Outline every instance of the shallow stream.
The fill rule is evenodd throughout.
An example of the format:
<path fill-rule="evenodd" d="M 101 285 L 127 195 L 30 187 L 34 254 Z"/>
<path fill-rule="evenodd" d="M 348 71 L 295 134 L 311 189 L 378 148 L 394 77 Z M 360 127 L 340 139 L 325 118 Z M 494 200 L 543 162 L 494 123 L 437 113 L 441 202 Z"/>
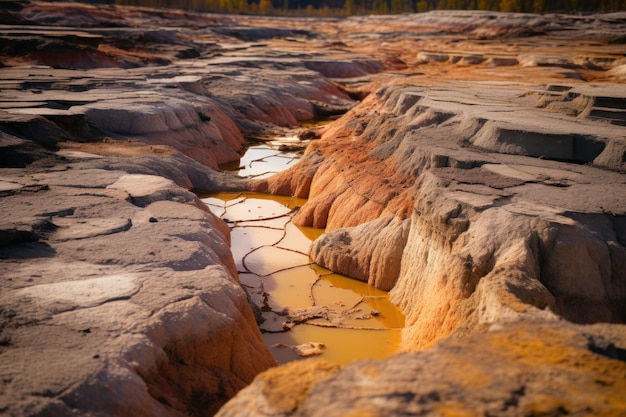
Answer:
<path fill-rule="evenodd" d="M 305 199 L 256 193 L 217 193 L 202 198 L 208 207 L 231 226 L 231 247 L 241 283 L 261 310 L 264 320 L 260 327 L 266 343 L 280 364 L 306 356 L 320 355 L 333 362 L 343 364 L 359 359 L 386 357 L 398 351 L 400 342 L 400 333 L 404 323 L 404 317 L 398 308 L 389 301 L 387 292 L 375 289 L 363 282 L 335 274 L 311 262 L 308 254 L 311 243 L 324 230 L 295 226 L 291 221 L 297 209 L 305 203 Z M 250 147 L 237 166 L 238 174 L 244 176 L 267 176 L 286 168 L 297 161 L 299 153 L 279 151 L 275 142 Z M 282 138 L 288 141 L 294 138 Z"/>

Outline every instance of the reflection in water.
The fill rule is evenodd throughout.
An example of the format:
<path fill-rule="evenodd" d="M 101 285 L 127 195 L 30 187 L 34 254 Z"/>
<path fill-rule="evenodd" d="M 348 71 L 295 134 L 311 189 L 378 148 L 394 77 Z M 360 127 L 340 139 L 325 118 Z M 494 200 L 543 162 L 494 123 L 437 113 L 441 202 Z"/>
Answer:
<path fill-rule="evenodd" d="M 295 136 L 281 138 L 266 144 L 259 144 L 248 147 L 245 153 L 240 160 L 234 163 L 225 164 L 221 166 L 222 169 L 235 172 L 242 177 L 249 177 L 259 179 L 268 177 L 277 172 L 283 171 L 297 162 L 299 156 L 296 151 L 290 152 L 280 151 L 281 148 L 289 147 L 289 142 L 301 148 L 305 144 Z"/>
<path fill-rule="evenodd" d="M 266 342 L 280 363 L 296 359 L 298 355 L 288 347 L 311 342 L 323 343 L 322 356 L 337 363 L 343 364 L 357 359 L 386 357 L 398 351 L 400 342 L 400 330 L 404 324 L 404 317 L 398 308 L 389 301 L 387 293 L 359 281 L 335 274 L 311 262 L 308 254 L 312 241 L 324 231 L 317 229 L 296 227 L 291 222 L 292 216 L 306 200 L 296 198 L 254 193 L 218 193 L 203 200 L 212 211 L 231 225 L 232 250 L 242 283 L 255 303 L 261 307 L 265 321 L 260 326 Z"/>

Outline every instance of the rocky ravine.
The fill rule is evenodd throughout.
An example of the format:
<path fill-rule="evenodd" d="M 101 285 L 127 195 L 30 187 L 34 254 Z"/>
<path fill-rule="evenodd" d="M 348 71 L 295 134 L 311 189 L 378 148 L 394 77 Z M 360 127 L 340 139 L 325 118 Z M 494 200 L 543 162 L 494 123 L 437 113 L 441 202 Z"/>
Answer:
<path fill-rule="evenodd" d="M 293 19 L 201 15 L 174 11 L 8 1 L 2 12 L 0 90 L 0 259 L 1 265 L 0 410 L 9 415 L 209 415 L 274 362 L 263 344 L 228 248 L 228 227 L 209 213 L 189 190 L 259 190 L 309 197 L 294 221 L 328 229 L 312 248 L 312 257 L 322 265 L 388 290 L 407 315 L 403 354 L 383 361 L 358 363 L 341 368 L 323 362 L 301 361 L 263 373 L 221 410 L 219 415 L 565 415 L 624 415 L 625 409 L 626 203 L 624 109 L 623 13 L 594 16 L 523 15 L 471 12 L 321 20 Z M 237 159 L 245 139 L 259 139 L 305 120 L 348 112 L 311 144 L 299 165 L 271 179 L 249 183 L 215 171 L 219 164 Z"/>
<path fill-rule="evenodd" d="M 216 171 L 219 164 L 237 160 L 246 137 L 261 137 L 296 125 L 300 121 L 348 110 L 355 102 L 328 80 L 289 57 L 272 57 L 266 48 L 219 33 L 234 22 L 231 17 L 190 15 L 180 12 L 4 1 L 0 31 L 2 56 L 0 104 L 0 255 L 2 286 L 0 297 L 0 411 L 8 415 L 81 415 L 150 416 L 210 415 L 262 371 L 277 364 L 263 342 L 246 293 L 242 290 L 229 246 L 229 229 L 188 190 L 245 190 L 248 182 Z M 268 31 L 262 28 L 254 36 L 263 39 Z"/>
<path fill-rule="evenodd" d="M 489 46 L 477 41 L 468 52 L 433 51 L 416 56 L 422 74 L 388 82 L 329 128 L 320 141 L 311 145 L 299 167 L 252 185 L 254 189 L 310 197 L 293 222 L 327 228 L 327 232 L 313 244 L 311 257 L 322 265 L 388 290 L 408 317 L 402 343 L 406 351 L 432 350 L 375 363 L 357 363 L 337 372 L 320 372 L 298 397 L 291 387 L 282 387 L 274 374 L 261 377 L 221 411 L 221 415 L 236 415 L 244 404 L 259 410 L 257 415 L 398 415 L 464 413 L 471 415 L 621 415 L 626 412 L 623 384 L 626 289 L 626 177 L 626 132 L 623 117 L 626 89 L 620 79 L 608 83 L 605 76 L 618 70 L 599 71 L 591 76 L 583 63 L 596 58 L 557 54 L 559 58 L 519 56 L 488 62 Z M 525 42 L 548 45 L 550 35 L 508 42 L 509 50 L 524 50 Z M 605 365 L 618 371 L 607 382 L 599 379 Z M 299 398 L 286 409 L 280 399 L 289 393 Z M 611 353 L 595 346 L 597 339 L 609 344 Z M 572 30 L 575 39 L 591 36 Z M 479 57 L 476 62 L 462 61 L 468 57 Z M 438 15 L 443 26 L 449 16 Z M 591 326 L 581 324 L 616 323 Z"/>

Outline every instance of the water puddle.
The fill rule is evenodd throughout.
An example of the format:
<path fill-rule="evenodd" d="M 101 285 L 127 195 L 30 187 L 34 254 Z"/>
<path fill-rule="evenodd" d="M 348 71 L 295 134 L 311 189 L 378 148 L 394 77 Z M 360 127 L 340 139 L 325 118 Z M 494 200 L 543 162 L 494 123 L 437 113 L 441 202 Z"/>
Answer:
<path fill-rule="evenodd" d="M 265 178 L 288 168 L 297 162 L 308 141 L 301 141 L 296 134 L 273 138 L 273 140 L 248 146 L 245 153 L 239 161 L 222 165 L 220 169 L 231 171 L 236 173 L 240 176 L 258 179 Z"/>
<path fill-rule="evenodd" d="M 387 292 L 376 289 L 362 282 L 333 273 L 311 262 L 308 255 L 311 242 L 324 230 L 296 227 L 291 221 L 293 215 L 306 200 L 258 193 L 217 193 L 203 199 L 208 208 L 231 225 L 231 246 L 242 285 L 246 288 L 254 303 L 260 307 L 264 320 L 259 326 L 266 342 L 280 364 L 320 352 L 322 357 L 341 364 L 360 359 L 386 357 L 398 351 L 400 342 L 400 331 L 404 324 L 404 317 L 398 308 L 389 301 Z"/>
<path fill-rule="evenodd" d="M 308 255 L 312 241 L 322 234 L 324 230 L 294 226 L 291 219 L 306 200 L 297 198 L 257 193 L 217 193 L 204 196 L 203 201 L 218 216 L 231 226 L 231 248 L 239 274 L 240 281 L 262 313 L 263 321 L 259 326 L 266 342 L 280 364 L 308 356 L 319 355 L 335 363 L 343 364 L 360 359 L 377 359 L 387 357 L 399 350 L 404 317 L 400 310 L 389 301 L 387 292 L 375 289 L 363 282 L 333 273 L 311 262 Z M 267 143 L 250 146 L 238 164 L 227 167 L 241 176 L 260 178 L 272 175 L 295 164 L 300 155 L 303 142 L 296 136 L 286 136 Z"/>

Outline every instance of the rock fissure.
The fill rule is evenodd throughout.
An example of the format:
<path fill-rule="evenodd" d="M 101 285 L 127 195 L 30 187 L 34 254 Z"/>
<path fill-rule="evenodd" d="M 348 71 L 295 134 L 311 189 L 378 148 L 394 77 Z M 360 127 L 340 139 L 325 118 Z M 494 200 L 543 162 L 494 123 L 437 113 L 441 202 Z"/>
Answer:
<path fill-rule="evenodd" d="M 286 220 L 279 223 L 284 226 L 284 231 L 258 226 L 254 223 L 273 224 L 277 219 L 267 215 L 279 210 L 267 202 L 268 207 L 264 208 L 263 199 L 255 200 L 253 193 L 250 197 L 235 196 L 236 204 L 228 202 L 229 196 L 217 197 L 228 200 L 222 204 L 243 213 L 243 218 L 237 218 L 234 212 L 223 212 L 223 216 L 234 217 L 233 230 L 240 240 L 235 240 L 235 245 L 242 245 L 235 250 L 239 255 L 244 268 L 242 279 L 246 286 L 253 302 L 257 303 L 263 317 L 260 326 L 265 338 L 285 334 L 285 340 L 291 340 L 290 334 L 295 332 L 294 338 L 298 337 L 298 333 L 310 331 L 299 329 L 306 327 L 364 332 L 380 328 L 368 325 L 373 318 L 381 316 L 381 312 L 373 310 L 367 303 L 371 301 L 375 303 L 382 301 L 384 297 L 360 297 L 354 301 L 356 306 L 352 308 L 331 293 L 327 279 L 332 277 L 332 273 L 316 273 L 314 278 L 309 276 L 315 269 L 313 264 L 308 260 L 307 250 L 289 247 L 297 241 L 292 221 L 293 209 L 287 208 L 281 210 Z M 334 345 L 329 348 L 326 343 L 310 342 L 294 345 L 280 342 L 272 344 L 272 349 L 279 350 L 289 349 L 303 356 L 318 355 L 327 350 L 344 350 Z M 304 300 L 296 301 L 296 308 L 286 299 L 279 281 L 284 281 L 284 277 L 292 277 L 293 283 L 283 282 L 282 287 L 294 287 L 294 295 L 300 298 L 299 293 L 306 291 L 310 307 L 298 308 L 298 304 Z M 271 255 L 270 247 L 280 251 L 273 259 L 263 255 L 264 250 Z M 207 202 L 218 212 L 223 211 L 213 198 Z M 266 237 L 257 233 L 265 230 L 270 230 L 278 232 Z M 289 252 L 298 255 L 298 259 L 287 260 Z M 285 257 L 284 265 L 278 257 Z M 255 218 L 248 223 L 245 218 Z M 258 215 L 254 208 L 262 211 Z M 244 247 L 250 243 L 250 249 Z M 355 296 L 344 294 L 350 298 Z"/>

